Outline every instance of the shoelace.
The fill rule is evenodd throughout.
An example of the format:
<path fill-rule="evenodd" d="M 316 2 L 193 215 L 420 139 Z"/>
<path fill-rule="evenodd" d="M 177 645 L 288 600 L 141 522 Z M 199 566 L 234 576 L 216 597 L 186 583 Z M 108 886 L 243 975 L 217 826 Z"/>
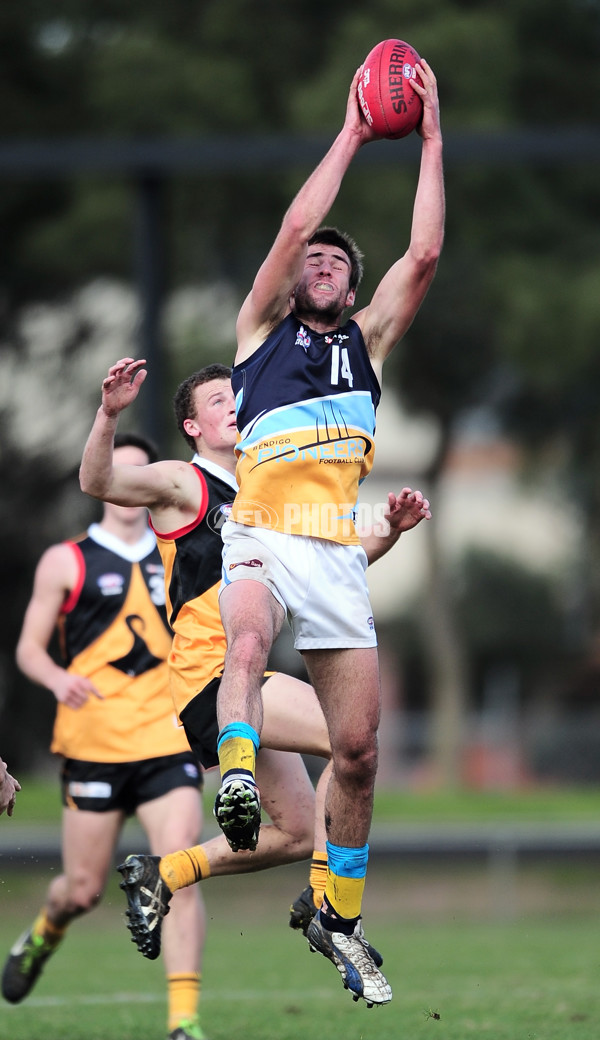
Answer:
<path fill-rule="evenodd" d="M 148 903 L 141 907 L 142 912 L 146 918 L 146 923 L 149 930 L 153 930 L 160 919 L 163 907 L 163 903 L 160 893 L 160 885 L 157 885 L 156 889 L 153 891 L 145 886 L 140 886 L 140 892 L 148 898 Z M 154 914 L 154 921 L 150 920 Z"/>
<path fill-rule="evenodd" d="M 365 940 L 360 936 L 355 934 L 348 936 L 341 933 L 336 933 L 335 938 L 335 944 L 340 951 L 349 958 L 362 974 L 380 978 L 381 973 L 377 968 L 369 955 L 365 944 Z"/>

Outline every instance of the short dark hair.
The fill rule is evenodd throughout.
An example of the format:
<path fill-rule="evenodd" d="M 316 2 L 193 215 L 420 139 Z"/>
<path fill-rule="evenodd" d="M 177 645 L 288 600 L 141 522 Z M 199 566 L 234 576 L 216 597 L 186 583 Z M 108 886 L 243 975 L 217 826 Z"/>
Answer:
<path fill-rule="evenodd" d="M 213 363 L 197 371 L 185 379 L 176 390 L 173 400 L 173 405 L 178 429 L 188 444 L 192 449 L 196 449 L 195 441 L 185 430 L 183 424 L 186 418 L 195 418 L 195 407 L 193 394 L 196 387 L 205 383 L 221 379 L 231 380 L 231 369 L 223 364 Z"/>
<path fill-rule="evenodd" d="M 350 236 L 334 227 L 325 226 L 318 229 L 311 237 L 308 242 L 309 247 L 315 244 L 331 245 L 343 249 L 350 261 L 350 273 L 349 286 L 350 290 L 356 290 L 363 276 L 363 255 L 356 243 Z"/>
<path fill-rule="evenodd" d="M 146 453 L 149 463 L 157 462 L 159 458 L 159 453 L 155 444 L 151 439 L 144 435 L 131 432 L 116 432 L 114 439 L 114 449 L 128 446 L 137 447 Z"/>

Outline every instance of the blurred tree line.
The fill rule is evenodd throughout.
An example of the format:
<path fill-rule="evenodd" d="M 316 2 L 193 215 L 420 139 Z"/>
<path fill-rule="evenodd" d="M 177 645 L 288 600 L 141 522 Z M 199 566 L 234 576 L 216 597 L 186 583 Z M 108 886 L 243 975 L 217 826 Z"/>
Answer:
<path fill-rule="evenodd" d="M 598 247 L 598 159 L 567 153 L 560 143 L 575 126 L 598 132 L 600 7 L 597 0 L 425 0 L 418 6 L 392 0 L 279 3 L 272 0 L 143 1 L 87 0 L 25 0 L 0 6 L 0 142 L 46 138 L 60 148 L 67 138 L 175 139 L 322 134 L 326 143 L 341 126 L 351 74 L 377 40 L 394 35 L 408 40 L 428 59 L 438 76 L 445 135 L 541 131 L 556 148 L 552 160 L 520 161 L 517 156 L 462 158 L 456 147 L 447 168 L 448 222 L 444 253 L 434 285 L 405 342 L 386 367 L 386 381 L 397 388 L 406 409 L 436 417 L 439 446 L 419 479 L 433 500 L 460 422 L 477 407 L 527 449 L 526 481 L 545 480 L 550 469 L 581 511 L 586 558 L 574 605 L 558 602 L 550 585 L 537 596 L 537 577 L 520 593 L 520 580 L 500 561 L 467 560 L 456 582 L 440 557 L 433 524 L 429 529 L 431 565 L 422 629 L 408 621 L 406 635 L 438 722 L 436 735 L 443 778 L 455 782 L 462 714 L 478 690 L 478 670 L 505 657 L 547 669 L 562 668 L 598 629 L 600 602 L 599 400 L 600 254 Z M 80 529 L 98 510 L 79 495 L 76 473 L 81 448 L 98 403 L 100 379 L 109 361 L 135 350 L 139 317 L 116 287 L 131 283 L 135 215 L 131 179 L 117 174 L 43 177 L 15 174 L 2 176 L 0 290 L 1 555 L 4 628 L 0 635 L 0 749 L 15 771 L 29 767 L 54 711 L 15 672 L 14 649 L 37 558 L 47 545 Z M 180 378 L 210 360 L 232 361 L 235 313 L 294 193 L 313 164 L 299 152 L 297 168 L 253 171 L 182 172 L 168 180 L 164 247 L 170 306 L 179 299 L 179 320 L 163 315 L 161 376 L 166 403 Z M 383 161 L 353 166 L 330 218 L 356 236 L 368 258 L 362 300 L 407 244 L 418 162 Z M 166 417 L 162 450 L 182 454 Z M 90 299 L 90 285 L 100 283 L 101 293 Z"/>

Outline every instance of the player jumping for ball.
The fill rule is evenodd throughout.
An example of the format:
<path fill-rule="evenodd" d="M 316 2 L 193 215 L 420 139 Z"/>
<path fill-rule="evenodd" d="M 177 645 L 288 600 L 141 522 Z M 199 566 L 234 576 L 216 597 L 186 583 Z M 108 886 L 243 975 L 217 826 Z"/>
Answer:
<path fill-rule="evenodd" d="M 121 465 L 113 450 L 120 414 L 134 402 L 147 374 L 144 361 L 125 358 L 112 365 L 102 385 L 102 400 L 84 451 L 80 473 L 82 489 L 116 506 L 148 506 L 163 561 L 168 618 L 174 633 L 168 660 L 172 698 L 190 745 L 202 765 L 209 770 L 218 764 L 216 700 L 225 654 L 225 641 L 218 608 L 222 547 L 220 527 L 235 494 L 235 405 L 228 368 L 215 363 L 191 375 L 178 387 L 173 401 L 179 429 L 194 454 L 192 463 L 170 460 L 145 465 Z M 256 774 L 261 786 L 264 808 L 271 821 L 262 825 L 255 851 L 233 852 L 222 833 L 206 842 L 162 856 L 131 854 L 119 868 L 128 903 L 127 918 L 133 941 L 142 954 L 152 960 L 160 955 L 162 924 L 175 892 L 215 876 L 253 871 L 306 858 L 313 847 L 308 886 L 290 907 L 290 925 L 306 933 L 323 895 L 326 879 L 324 799 L 330 768 L 329 762 L 317 783 L 316 797 L 299 752 L 330 759 L 326 722 L 313 690 L 302 681 L 277 672 L 265 676 L 262 692 L 264 722 Z M 420 492 L 404 487 L 398 496 L 390 492 L 383 519 L 360 533 L 369 563 L 379 559 L 406 532 L 430 517 L 429 503 Z M 370 954 L 379 965 L 382 957 L 369 945 Z"/>
<path fill-rule="evenodd" d="M 334 767 L 326 799 L 328 874 L 323 905 L 308 928 L 308 944 L 336 964 L 346 988 L 369 1005 L 389 1003 L 392 989 L 365 947 L 361 924 L 361 905 L 365 881 L 377 759 L 380 689 L 376 637 L 364 573 L 366 561 L 353 521 L 358 489 L 373 464 L 375 413 L 379 400 L 383 362 L 410 326 L 434 277 L 443 241 L 445 207 L 438 95 L 435 76 L 426 60 L 419 61 L 414 86 L 423 102 L 421 162 L 408 249 L 383 277 L 370 303 L 342 325 L 343 310 L 353 305 L 362 271 L 361 255 L 349 236 L 321 225 L 336 198 L 345 174 L 361 146 L 377 138 L 361 115 L 357 99 L 358 70 L 351 84 L 344 125 L 327 154 L 295 197 L 237 318 L 238 347 L 232 377 L 239 434 L 237 476 L 240 488 L 223 531 L 223 580 L 219 603 L 228 646 L 218 697 L 219 757 L 222 782 L 215 804 L 215 816 L 234 849 L 255 848 L 260 822 L 260 797 L 254 775 L 262 724 L 261 683 L 270 649 L 287 614 L 327 723 Z"/>

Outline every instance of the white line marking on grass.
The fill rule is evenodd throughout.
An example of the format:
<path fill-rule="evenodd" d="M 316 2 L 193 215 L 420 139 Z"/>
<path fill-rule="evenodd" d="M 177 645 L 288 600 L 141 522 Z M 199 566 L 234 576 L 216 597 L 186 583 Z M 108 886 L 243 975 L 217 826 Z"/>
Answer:
<path fill-rule="evenodd" d="M 24 1006 L 31 1008 L 47 1008 L 73 1006 L 120 1004 L 141 1004 L 166 1002 L 166 993 L 128 993 L 124 992 L 111 994 L 36 997 L 28 999 L 26 1005 L 18 1005 L 8 1004 L 4 1010 L 17 1011 Z M 228 990 L 222 992 L 226 994 L 228 1001 L 244 1002 L 272 1000 L 274 995 L 273 990 L 232 991 Z M 276 998 L 288 1001 L 302 1001 L 306 999 L 306 990 L 292 991 L 283 991 L 277 990 Z M 202 1003 L 222 1002 L 224 994 L 214 991 L 210 993 L 202 993 Z M 317 990 L 311 989 L 311 999 L 326 999 L 332 995 L 328 989 Z"/>
<path fill-rule="evenodd" d="M 86 1005 L 101 1005 L 115 1003 L 139 1003 L 153 1003 L 167 1000 L 164 993 L 117 993 L 108 995 L 90 995 L 34 997 L 27 1000 L 26 1006 L 30 1008 L 61 1007 L 73 1005 L 77 1006 Z M 18 1009 L 16 1005 L 10 1005 L 7 1009 L 14 1010 Z"/>

